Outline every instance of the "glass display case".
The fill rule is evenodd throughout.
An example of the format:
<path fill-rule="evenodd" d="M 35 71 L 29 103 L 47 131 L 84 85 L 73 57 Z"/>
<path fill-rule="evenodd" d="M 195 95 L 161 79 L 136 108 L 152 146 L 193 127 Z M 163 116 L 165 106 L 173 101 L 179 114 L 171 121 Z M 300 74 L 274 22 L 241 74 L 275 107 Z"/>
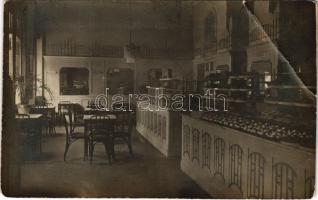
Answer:
<path fill-rule="evenodd" d="M 315 107 L 315 102 L 316 86 L 306 85 L 299 79 L 304 75 L 301 73 L 282 73 L 275 76 L 275 80 L 269 83 L 265 93 L 265 97 L 264 101 L 269 104 L 275 104 L 285 106 L 310 107 Z"/>

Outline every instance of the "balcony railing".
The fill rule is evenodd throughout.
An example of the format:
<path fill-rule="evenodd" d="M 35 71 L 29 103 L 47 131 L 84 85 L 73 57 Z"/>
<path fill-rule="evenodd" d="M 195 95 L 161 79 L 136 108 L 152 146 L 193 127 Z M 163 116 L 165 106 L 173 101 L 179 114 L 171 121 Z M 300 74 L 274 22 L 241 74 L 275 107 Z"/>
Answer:
<path fill-rule="evenodd" d="M 250 32 L 249 37 L 249 41 L 250 43 L 253 42 L 267 39 L 271 39 L 273 41 L 277 40 L 278 36 L 278 22 L 275 18 L 271 24 L 265 24 L 260 27 L 255 28 Z"/>
<path fill-rule="evenodd" d="M 123 47 L 113 46 L 101 44 L 97 43 L 99 42 L 94 42 L 90 44 L 78 44 L 76 41 L 72 40 L 64 40 L 66 41 L 58 42 L 51 42 L 46 44 L 45 49 L 45 55 L 52 56 L 74 56 L 95 57 L 123 57 Z"/>
<path fill-rule="evenodd" d="M 194 54 L 197 55 L 206 55 L 204 54 L 209 53 L 216 54 L 218 50 L 229 49 L 231 46 L 231 40 L 230 36 L 227 37 L 223 38 L 217 41 L 207 43 L 207 44 L 202 45 L 202 47 L 196 48 L 194 50 Z"/>
<path fill-rule="evenodd" d="M 113 46 L 102 44 L 96 41 L 89 44 L 80 44 L 74 40 L 68 39 L 68 40 L 56 42 L 50 42 L 46 44 L 45 49 L 45 55 L 50 56 L 72 56 L 95 57 L 107 57 L 122 58 L 124 55 L 124 47 L 120 46 Z M 192 58 L 193 53 L 191 49 L 179 49 L 157 48 L 151 48 L 143 46 L 139 48 L 136 52 L 136 57 L 147 58 L 169 58 L 173 57 L 184 58 Z"/>
<path fill-rule="evenodd" d="M 162 48 L 157 48 L 141 47 L 139 52 L 137 56 L 144 58 L 169 58 L 173 57 L 182 58 L 192 58 L 192 55 L 193 53 L 191 49 L 184 49 L 186 50 L 180 49 Z"/>

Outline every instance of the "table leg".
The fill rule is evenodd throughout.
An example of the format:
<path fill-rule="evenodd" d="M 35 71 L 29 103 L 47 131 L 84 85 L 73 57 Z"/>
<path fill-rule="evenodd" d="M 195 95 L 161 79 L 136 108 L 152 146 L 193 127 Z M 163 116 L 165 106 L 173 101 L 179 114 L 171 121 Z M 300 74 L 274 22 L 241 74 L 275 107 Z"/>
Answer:
<path fill-rule="evenodd" d="M 115 152 L 115 147 L 114 140 L 115 142 L 114 133 L 115 130 L 113 126 L 112 129 L 112 133 L 114 134 L 111 134 L 111 151 L 113 152 L 111 152 L 113 160 L 116 161 Z"/>
<path fill-rule="evenodd" d="M 87 160 L 88 154 L 88 140 L 87 133 L 88 132 L 87 128 L 88 130 L 87 123 L 84 123 L 84 161 Z"/>
<path fill-rule="evenodd" d="M 39 124 L 39 131 L 38 129 L 39 133 L 39 145 L 40 155 L 42 152 L 42 133 L 43 121 L 41 120 Z"/>
<path fill-rule="evenodd" d="M 113 160 L 116 161 L 115 152 L 115 148 L 114 139 L 112 136 L 112 140 L 111 145 L 112 143 L 111 150 L 113 152 L 111 152 Z"/>
<path fill-rule="evenodd" d="M 50 132 L 53 134 L 56 134 L 55 125 L 55 108 L 51 108 L 53 109 L 50 109 L 50 130 L 51 128 Z"/>

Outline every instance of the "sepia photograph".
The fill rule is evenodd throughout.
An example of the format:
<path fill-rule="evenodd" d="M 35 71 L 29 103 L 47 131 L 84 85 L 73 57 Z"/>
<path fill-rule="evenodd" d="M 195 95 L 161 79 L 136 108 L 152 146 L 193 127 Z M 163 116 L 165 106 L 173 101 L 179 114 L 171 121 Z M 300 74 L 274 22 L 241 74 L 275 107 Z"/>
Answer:
<path fill-rule="evenodd" d="M 317 2 L 308 0 L 89 0 L 4 0 L 2 12 L 3 33 L 2 38 L 2 120 L 1 143 L 1 194 L 6 197 L 36 197 L 135 198 L 234 199 L 311 199 L 315 192 L 316 134 L 316 48 Z"/>

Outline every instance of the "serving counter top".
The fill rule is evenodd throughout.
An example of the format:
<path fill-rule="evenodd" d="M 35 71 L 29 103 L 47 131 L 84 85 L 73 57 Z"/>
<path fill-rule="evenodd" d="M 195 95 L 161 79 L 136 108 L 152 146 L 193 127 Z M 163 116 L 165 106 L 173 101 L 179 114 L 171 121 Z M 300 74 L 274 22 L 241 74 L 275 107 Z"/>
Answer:
<path fill-rule="evenodd" d="M 295 145 L 299 145 L 304 147 L 313 148 L 315 147 L 315 128 L 303 125 L 300 123 L 292 122 L 286 123 L 276 121 L 278 120 L 260 118 L 250 117 L 227 112 L 207 112 L 201 115 L 201 119 L 217 124 L 234 129 L 256 136 L 273 141 L 278 142 L 289 143 Z"/>

